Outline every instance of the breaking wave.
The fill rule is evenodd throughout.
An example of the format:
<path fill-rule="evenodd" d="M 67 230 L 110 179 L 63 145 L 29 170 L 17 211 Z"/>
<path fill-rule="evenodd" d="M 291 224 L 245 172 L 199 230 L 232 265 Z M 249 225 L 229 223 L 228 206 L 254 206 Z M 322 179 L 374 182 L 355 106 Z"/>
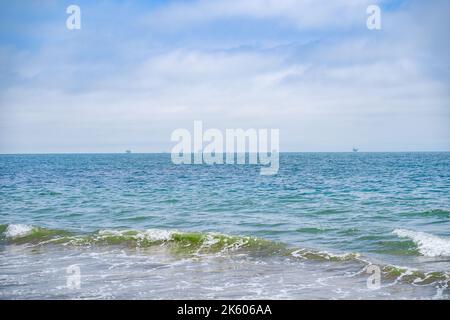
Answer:
<path fill-rule="evenodd" d="M 408 238 L 412 240 L 415 244 L 422 255 L 431 257 L 444 256 L 450 256 L 450 239 L 443 238 L 423 232 L 414 231 L 405 229 L 394 229 L 393 233 L 402 238 Z"/>
<path fill-rule="evenodd" d="M 97 246 L 118 245 L 139 248 L 148 248 L 156 246 L 163 246 L 169 249 L 171 253 L 194 254 L 227 253 L 240 252 L 262 256 L 281 256 L 289 259 L 313 261 L 347 262 L 360 264 L 364 269 L 373 263 L 355 253 L 337 254 L 305 248 L 289 248 L 287 244 L 249 236 L 242 236 L 226 235 L 218 233 L 184 232 L 173 230 L 152 229 L 144 230 L 117 230 L 107 229 L 90 233 L 78 234 L 63 230 L 56 230 L 20 224 L 11 224 L 9 225 L 0 225 L 0 242 L 7 244 L 17 244 L 40 245 L 58 244 L 68 246 Z M 425 272 L 418 270 L 399 266 L 386 265 L 380 266 L 384 278 L 419 285 L 438 284 L 443 287 L 448 287 L 450 283 L 450 274 L 446 272 Z M 411 239 L 416 243 L 421 253 L 428 256 L 450 255 L 450 244 L 449 240 L 424 233 L 401 229 L 392 231 L 400 237 L 406 237 Z"/>

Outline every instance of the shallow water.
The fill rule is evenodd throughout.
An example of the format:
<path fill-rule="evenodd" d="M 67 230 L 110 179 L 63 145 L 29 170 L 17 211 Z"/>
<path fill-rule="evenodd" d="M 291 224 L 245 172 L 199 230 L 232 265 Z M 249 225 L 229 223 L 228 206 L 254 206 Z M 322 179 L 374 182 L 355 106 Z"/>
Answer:
<path fill-rule="evenodd" d="M 400 299 L 405 298 L 449 298 L 450 248 L 450 153 L 303 153 L 299 154 L 281 154 L 279 174 L 275 176 L 261 176 L 257 165 L 173 165 L 168 154 L 62 155 L 0 155 L 0 299 L 30 298 L 278 298 L 338 298 Z M 374 264 L 381 269 L 381 285 L 379 289 L 368 288 L 367 266 Z M 67 287 L 67 266 L 78 265 L 81 273 L 79 289 Z"/>

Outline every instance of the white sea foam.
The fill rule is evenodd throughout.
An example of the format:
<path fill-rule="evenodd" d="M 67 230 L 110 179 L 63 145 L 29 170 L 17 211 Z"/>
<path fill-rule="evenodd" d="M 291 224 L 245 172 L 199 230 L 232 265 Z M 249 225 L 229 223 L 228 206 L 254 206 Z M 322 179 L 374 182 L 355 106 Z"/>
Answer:
<path fill-rule="evenodd" d="M 304 249 L 299 249 L 291 252 L 291 256 L 298 258 L 307 258 L 308 255 L 312 255 L 323 258 L 323 259 L 330 260 L 336 259 L 337 260 L 359 260 L 363 261 L 358 253 L 344 253 L 342 254 L 332 253 L 325 251 L 314 251 L 303 248 Z"/>
<path fill-rule="evenodd" d="M 419 252 L 425 256 L 433 257 L 440 256 L 450 256 L 450 239 L 440 237 L 423 232 L 414 231 L 410 230 L 402 229 L 396 229 L 392 232 L 400 237 L 404 238 L 408 238 L 415 242 L 419 250 Z"/>
<path fill-rule="evenodd" d="M 175 231 L 170 230 L 154 229 L 148 229 L 142 233 L 145 238 L 152 240 L 159 240 L 166 241 L 170 240 L 175 232 Z"/>
<path fill-rule="evenodd" d="M 32 232 L 33 228 L 33 227 L 28 225 L 22 224 L 9 224 L 5 232 L 5 236 L 9 238 L 14 238 L 23 236 L 27 235 Z"/>
<path fill-rule="evenodd" d="M 133 237 L 138 240 L 143 240 L 162 241 L 166 241 L 171 240 L 172 236 L 175 232 L 175 231 L 159 229 L 147 229 L 149 230 L 141 231 L 137 232 Z M 100 236 L 125 236 L 129 232 L 134 230 L 100 230 L 99 233 Z"/>

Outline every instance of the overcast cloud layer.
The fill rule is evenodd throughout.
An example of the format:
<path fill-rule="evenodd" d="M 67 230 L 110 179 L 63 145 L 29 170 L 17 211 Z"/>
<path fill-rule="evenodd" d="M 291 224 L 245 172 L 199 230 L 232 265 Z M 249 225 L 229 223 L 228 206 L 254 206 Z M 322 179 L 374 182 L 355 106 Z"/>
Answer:
<path fill-rule="evenodd" d="M 450 1 L 282 0 L 210 0 L 206 1 L 138 1 L 126 4 L 122 1 L 78 1 L 82 14 L 82 30 L 66 30 L 66 7 L 73 2 L 45 1 L 21 1 L 4 3 L 0 12 L 0 153 L 90 152 L 122 152 L 128 148 L 136 152 L 158 152 L 171 150 L 170 133 L 177 128 L 192 128 L 194 120 L 203 120 L 206 128 L 280 128 L 281 151 L 349 151 L 356 145 L 363 151 L 413 151 L 450 150 L 450 36 Z M 375 2 L 382 8 L 382 30 L 373 32 L 366 28 L 366 7 Z"/>

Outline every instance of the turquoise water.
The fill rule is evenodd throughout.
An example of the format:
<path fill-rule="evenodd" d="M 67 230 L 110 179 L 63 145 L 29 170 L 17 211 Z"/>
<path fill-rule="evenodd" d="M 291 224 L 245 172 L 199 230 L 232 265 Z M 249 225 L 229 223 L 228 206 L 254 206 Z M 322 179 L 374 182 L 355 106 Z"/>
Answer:
<path fill-rule="evenodd" d="M 168 154 L 0 155 L 0 298 L 289 298 L 435 298 L 448 299 L 450 271 L 450 153 L 283 153 L 280 157 L 280 169 L 276 176 L 261 176 L 256 165 L 173 165 Z M 66 288 L 66 266 L 79 264 L 81 272 L 81 288 Z M 381 287 L 368 289 L 366 267 L 373 264 L 381 269 Z"/>

